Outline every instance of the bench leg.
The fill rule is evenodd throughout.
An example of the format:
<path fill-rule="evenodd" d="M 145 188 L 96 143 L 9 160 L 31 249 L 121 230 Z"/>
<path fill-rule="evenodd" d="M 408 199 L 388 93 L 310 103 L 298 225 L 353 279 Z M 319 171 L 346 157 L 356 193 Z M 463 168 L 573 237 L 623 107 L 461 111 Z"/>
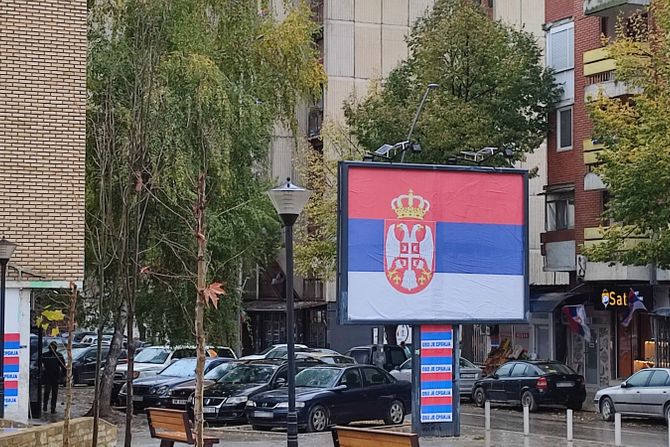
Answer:
<path fill-rule="evenodd" d="M 174 447 L 174 441 L 168 440 L 163 439 L 162 441 L 161 439 L 160 447 Z"/>

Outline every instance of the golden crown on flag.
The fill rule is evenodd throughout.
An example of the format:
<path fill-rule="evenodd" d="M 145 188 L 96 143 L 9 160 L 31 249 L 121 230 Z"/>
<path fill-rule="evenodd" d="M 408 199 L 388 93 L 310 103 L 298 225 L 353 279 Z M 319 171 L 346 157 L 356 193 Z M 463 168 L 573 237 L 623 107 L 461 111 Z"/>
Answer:
<path fill-rule="evenodd" d="M 406 218 L 423 219 L 425 215 L 430 209 L 430 202 L 422 197 L 413 193 L 413 190 L 410 189 L 408 194 L 402 194 L 391 201 L 391 206 L 399 219 Z"/>

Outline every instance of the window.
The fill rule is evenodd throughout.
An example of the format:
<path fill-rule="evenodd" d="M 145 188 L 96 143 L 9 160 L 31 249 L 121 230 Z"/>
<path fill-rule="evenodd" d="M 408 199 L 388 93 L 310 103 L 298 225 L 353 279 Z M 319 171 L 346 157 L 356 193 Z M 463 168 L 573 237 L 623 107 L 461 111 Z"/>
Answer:
<path fill-rule="evenodd" d="M 635 387 L 640 387 L 644 386 L 649 378 L 654 371 L 644 370 L 635 374 L 629 378 L 626 382 L 628 386 Z"/>
<path fill-rule="evenodd" d="M 407 358 L 404 352 L 401 348 L 387 348 L 390 349 L 388 355 L 389 363 L 395 367 L 401 365 Z"/>
<path fill-rule="evenodd" d="M 350 369 L 345 372 L 341 380 L 340 379 L 340 384 L 343 384 L 347 386 L 347 388 L 362 388 L 362 383 L 361 379 L 360 374 L 357 368 L 354 369 Z"/>
<path fill-rule="evenodd" d="M 526 376 L 527 371 L 527 365 L 521 363 L 517 363 L 519 364 L 516 364 L 512 372 L 511 376 L 514 377 L 522 377 Z"/>
<path fill-rule="evenodd" d="M 512 368 L 515 364 L 513 363 L 508 363 L 510 364 L 505 364 L 499 368 L 496 372 L 497 377 L 508 377 Z"/>
<path fill-rule="evenodd" d="M 664 371 L 658 370 L 653 372 L 653 374 L 647 386 L 652 387 L 657 387 L 666 386 L 668 377 L 668 374 Z"/>
<path fill-rule="evenodd" d="M 388 383 L 388 381 L 382 372 L 373 368 L 367 367 L 362 368 L 365 379 L 366 384 L 370 386 L 384 384 Z"/>
<path fill-rule="evenodd" d="M 568 192 L 554 193 L 548 193 L 546 197 L 546 231 L 559 231 L 574 228 L 574 191 L 566 191 Z"/>
<path fill-rule="evenodd" d="M 175 359 L 179 359 L 191 357 L 196 357 L 197 355 L 196 351 L 195 349 L 187 348 L 183 348 L 185 349 L 180 349 L 175 351 L 172 358 Z"/>
<path fill-rule="evenodd" d="M 574 103 L 574 22 L 564 23 L 564 24 L 552 27 L 548 32 L 547 37 L 547 65 L 554 70 L 555 77 L 555 81 L 563 90 L 561 101 L 561 105 L 568 105 Z"/>
<path fill-rule="evenodd" d="M 557 143 L 557 150 L 560 151 L 572 150 L 572 141 L 573 137 L 572 132 L 572 106 L 567 108 L 557 110 L 556 115 L 557 121 L 556 125 Z"/>

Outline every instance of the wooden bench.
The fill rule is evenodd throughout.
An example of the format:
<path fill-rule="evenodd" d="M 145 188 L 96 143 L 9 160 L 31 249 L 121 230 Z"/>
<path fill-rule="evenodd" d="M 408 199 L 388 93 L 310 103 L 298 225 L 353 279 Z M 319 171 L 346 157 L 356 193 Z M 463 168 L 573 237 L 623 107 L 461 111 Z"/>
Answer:
<path fill-rule="evenodd" d="M 150 430 L 152 438 L 161 439 L 160 447 L 173 447 L 175 442 L 185 443 L 191 445 L 195 444 L 194 435 L 186 411 L 157 408 L 148 408 L 146 411 Z M 204 437 L 204 447 L 210 447 L 220 441 L 216 438 L 212 438 Z"/>
<path fill-rule="evenodd" d="M 419 443 L 418 436 L 413 433 L 406 433 L 368 429 L 335 426 L 332 430 L 332 434 L 334 447 L 419 447 Z"/>

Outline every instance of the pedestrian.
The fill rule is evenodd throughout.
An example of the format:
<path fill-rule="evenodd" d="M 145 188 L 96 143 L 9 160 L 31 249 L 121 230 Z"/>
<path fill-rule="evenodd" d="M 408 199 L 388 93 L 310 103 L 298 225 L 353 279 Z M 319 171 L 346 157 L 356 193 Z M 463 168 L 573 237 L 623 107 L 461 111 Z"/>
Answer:
<path fill-rule="evenodd" d="M 400 343 L 400 347 L 402 348 L 405 353 L 407 358 L 411 358 L 411 352 L 409 348 L 408 346 L 407 348 L 405 341 L 401 341 Z"/>
<path fill-rule="evenodd" d="M 66 371 L 64 358 L 57 350 L 57 343 L 52 341 L 49 345 L 48 351 L 42 355 L 43 378 L 44 384 L 43 411 L 47 412 L 47 404 L 51 394 L 51 402 L 50 409 L 52 414 L 56 412 L 56 406 L 59 384 Z"/>

